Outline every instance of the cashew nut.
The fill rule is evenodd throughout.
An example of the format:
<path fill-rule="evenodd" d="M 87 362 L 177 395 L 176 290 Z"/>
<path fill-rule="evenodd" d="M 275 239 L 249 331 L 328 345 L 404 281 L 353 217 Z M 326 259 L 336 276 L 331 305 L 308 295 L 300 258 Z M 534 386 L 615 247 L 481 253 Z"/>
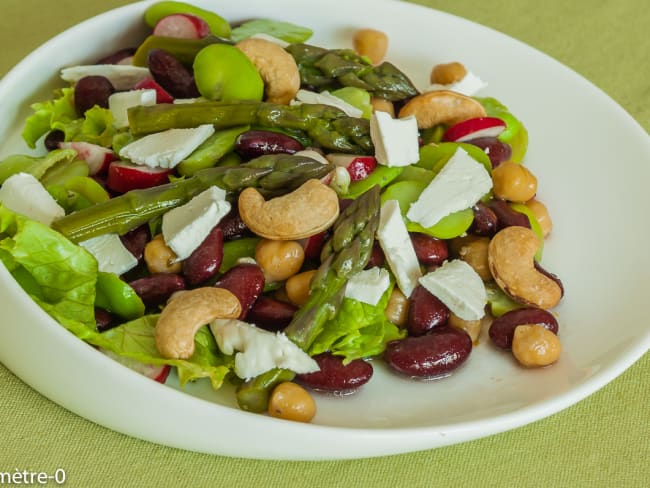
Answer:
<path fill-rule="evenodd" d="M 402 107 L 399 113 L 400 118 L 412 115 L 416 118 L 418 124 L 418 128 L 423 129 L 430 128 L 439 124 L 445 124 L 452 125 L 471 118 L 484 117 L 487 115 L 485 109 L 479 102 L 472 98 L 453 91 L 445 90 L 437 90 L 421 94 L 414 97 Z"/>
<path fill-rule="evenodd" d="M 253 62 L 265 84 L 266 101 L 273 103 L 287 104 L 294 99 L 300 87 L 300 74 L 294 58 L 284 49 L 274 42 L 258 38 L 246 38 L 235 45 Z"/>
<path fill-rule="evenodd" d="M 517 226 L 510 226 L 499 231 L 491 240 L 488 250 L 488 261 L 491 272 L 495 280 L 502 290 L 517 301 L 544 309 L 554 308 L 559 302 L 563 293 L 562 288 L 552 279 L 536 269 L 534 263 L 534 257 L 540 244 L 538 236 L 529 228 Z"/>
<path fill-rule="evenodd" d="M 226 289 L 214 287 L 203 287 L 187 291 L 180 297 L 169 302 L 160 314 L 155 329 L 155 335 L 156 347 L 163 357 L 171 359 L 186 359 L 191 357 L 194 352 L 194 337 L 199 328 L 218 318 L 238 318 L 241 313 L 241 304 L 235 295 Z"/>
<path fill-rule="evenodd" d="M 335 191 L 317 179 L 310 179 L 291 193 L 265 201 L 263 196 L 255 189 L 250 187 L 241 192 L 238 202 L 240 216 L 249 229 L 256 234 L 267 239 L 282 240 L 294 240 L 308 237 L 325 230 L 331 226 L 339 215 L 339 204 L 338 197 Z"/>

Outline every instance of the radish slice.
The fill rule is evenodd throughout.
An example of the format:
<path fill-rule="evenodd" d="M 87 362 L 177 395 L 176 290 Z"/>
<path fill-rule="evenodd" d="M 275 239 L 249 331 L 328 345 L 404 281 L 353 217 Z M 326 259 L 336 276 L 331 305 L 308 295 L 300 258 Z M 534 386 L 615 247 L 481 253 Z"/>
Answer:
<path fill-rule="evenodd" d="M 345 167 L 348 171 L 350 175 L 351 181 L 358 181 L 366 178 L 369 174 L 373 172 L 377 164 L 376 159 L 372 156 L 362 156 L 349 154 L 333 153 L 327 156 L 328 160 L 335 165 Z"/>
<path fill-rule="evenodd" d="M 133 88 L 134 90 L 145 89 L 152 89 L 156 91 L 156 103 L 173 103 L 174 99 L 172 95 L 167 92 L 166 90 L 150 77 L 147 77 L 136 84 Z"/>
<path fill-rule="evenodd" d="M 103 348 L 98 348 L 98 350 L 107 356 L 125 366 L 143 375 L 160 383 L 165 383 L 166 380 L 171 370 L 171 365 L 159 365 L 145 364 L 131 358 L 121 356 Z"/>
<path fill-rule="evenodd" d="M 174 14 L 161 18 L 155 26 L 153 31 L 153 35 L 159 36 L 179 38 L 190 39 L 200 39 L 209 35 L 210 29 L 207 23 L 202 19 L 196 16 L 188 14 Z"/>
<path fill-rule="evenodd" d="M 477 117 L 460 122 L 450 127 L 443 136 L 443 140 L 451 142 L 463 142 L 482 137 L 497 137 L 506 129 L 506 125 L 504 121 L 495 117 Z"/>
<path fill-rule="evenodd" d="M 168 176 L 174 170 L 166 168 L 152 168 L 147 166 L 134 164 L 122 161 L 117 161 L 110 164 L 108 171 L 107 185 L 109 189 L 115 192 L 123 193 L 135 189 L 143 189 L 168 183 L 169 179 Z"/>
<path fill-rule="evenodd" d="M 64 149 L 72 149 L 76 151 L 79 158 L 83 160 L 88 164 L 89 170 L 89 175 L 93 176 L 94 175 L 104 173 L 108 168 L 110 163 L 118 159 L 114 152 L 110 149 L 94 144 L 86 142 L 77 142 L 63 142 L 59 143 L 59 148 Z"/>

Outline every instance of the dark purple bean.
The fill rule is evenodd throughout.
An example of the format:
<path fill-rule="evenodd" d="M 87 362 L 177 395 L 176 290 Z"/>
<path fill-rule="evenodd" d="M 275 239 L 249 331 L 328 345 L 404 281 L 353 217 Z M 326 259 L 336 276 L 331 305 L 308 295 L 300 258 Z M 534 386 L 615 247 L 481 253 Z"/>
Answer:
<path fill-rule="evenodd" d="M 520 325 L 530 325 L 534 324 L 541 325 L 556 334 L 558 331 L 558 323 L 554 316 L 549 312 L 545 310 L 536 308 L 522 308 L 507 312 L 499 317 L 494 319 L 489 329 L 489 335 L 493 343 L 500 348 L 509 349 L 511 348 L 515 328 Z"/>
<path fill-rule="evenodd" d="M 216 225 L 199 246 L 193 251 L 191 255 L 182 262 L 182 271 L 187 281 L 191 285 L 196 285 L 205 281 L 213 277 L 218 272 L 222 262 L 223 256 L 223 250 L 224 234 L 222 229 Z"/>
<path fill-rule="evenodd" d="M 233 208 L 220 222 L 218 225 L 223 231 L 224 240 L 228 240 L 246 236 L 251 234 L 251 232 L 241 218 L 237 209 L 238 208 Z"/>
<path fill-rule="evenodd" d="M 449 253 L 446 241 L 432 237 L 428 235 L 420 233 L 412 232 L 410 235 L 418 260 L 421 264 L 429 266 L 432 265 L 441 265 L 448 257 Z"/>
<path fill-rule="evenodd" d="M 55 150 L 59 148 L 59 144 L 65 140 L 65 133 L 61 130 L 56 129 L 49 132 L 45 137 L 44 142 L 45 148 L 49 151 Z"/>
<path fill-rule="evenodd" d="M 564 294 L 564 287 L 562 282 L 559 278 L 559 277 L 552 273 L 544 269 L 539 263 L 535 262 L 534 263 L 535 269 L 542 274 L 552 280 L 560 287 L 561 291 L 561 295 L 563 298 Z"/>
<path fill-rule="evenodd" d="M 446 376 L 466 361 L 472 349 L 472 341 L 469 335 L 465 332 L 448 326 L 444 326 L 426 335 L 415 337 L 410 337 L 388 343 L 384 356 L 388 365 L 396 371 L 414 378 L 432 379 Z"/>
<path fill-rule="evenodd" d="M 106 310 L 99 308 L 95 307 L 94 311 L 95 315 L 96 327 L 97 332 L 103 332 L 112 328 L 118 325 L 119 323 L 111 313 Z"/>
<path fill-rule="evenodd" d="M 142 300 L 147 307 L 152 307 L 157 306 L 167 301 L 172 294 L 177 291 L 183 290 L 187 287 L 184 278 L 177 274 L 159 273 L 131 281 L 129 284 Z"/>
<path fill-rule="evenodd" d="M 246 318 L 253 304 L 258 298 L 264 289 L 265 281 L 263 272 L 259 266 L 255 264 L 240 264 L 235 266 L 228 271 L 216 282 L 214 286 L 227 289 L 237 297 L 241 305 L 242 311 L 239 318 L 242 319 Z"/>
<path fill-rule="evenodd" d="M 515 226 L 520 226 L 530 228 L 530 222 L 528 218 L 525 214 L 515 211 L 508 203 L 503 200 L 497 199 L 492 199 L 487 204 L 497 217 L 497 228 L 500 230 L 506 227 Z"/>
<path fill-rule="evenodd" d="M 445 306 L 443 302 L 433 295 L 421 285 L 418 285 L 413 291 L 409 299 L 409 307 L 406 325 L 409 335 L 417 336 L 425 334 L 434 328 L 442 326 L 446 324 L 449 318 L 449 309 Z"/>
<path fill-rule="evenodd" d="M 498 219 L 496 213 L 483 202 L 479 202 L 474 206 L 472 207 L 474 219 L 469 231 L 475 235 L 492 237 L 496 233 L 498 226 Z"/>
<path fill-rule="evenodd" d="M 272 131 L 260 130 L 251 130 L 241 134 L 237 139 L 235 145 L 235 151 L 243 157 L 247 159 L 252 159 L 263 155 L 283 153 L 291 154 L 304 149 L 303 145 L 295 139 L 282 133 Z"/>
<path fill-rule="evenodd" d="M 481 137 L 465 141 L 466 143 L 474 145 L 482 149 L 486 153 L 490 160 L 493 168 L 495 168 L 501 163 L 510 159 L 512 153 L 512 149 L 510 145 L 502 142 L 495 137 Z"/>
<path fill-rule="evenodd" d="M 136 228 L 121 236 L 120 237 L 122 243 L 139 262 L 143 259 L 145 246 L 150 241 L 151 237 L 148 225 L 143 225 Z"/>
<path fill-rule="evenodd" d="M 136 48 L 125 48 L 119 50 L 100 59 L 94 64 L 119 64 L 119 63 L 134 55 L 136 51 Z"/>
<path fill-rule="evenodd" d="M 385 256 L 381 247 L 376 240 L 373 244 L 371 255 L 367 265 L 366 264 L 366 269 L 374 267 L 381 267 L 385 262 Z"/>
<path fill-rule="evenodd" d="M 303 385 L 315 390 L 341 394 L 352 393 L 365 384 L 370 380 L 373 374 L 373 368 L 371 364 L 361 359 L 357 359 L 352 361 L 346 365 L 343 364 L 343 358 L 329 353 L 323 353 L 312 357 L 318 363 L 320 370 L 314 373 L 300 374 L 296 376 L 296 380 Z"/>
<path fill-rule="evenodd" d="M 192 74 L 184 65 L 171 54 L 164 50 L 160 49 L 153 49 L 148 53 L 147 64 L 155 81 L 159 84 L 175 98 L 194 98 L 200 96 Z"/>
<path fill-rule="evenodd" d="M 246 318 L 250 322 L 263 329 L 275 332 L 284 329 L 291 321 L 297 309 L 294 305 L 262 295 L 255 302 L 252 306 Z"/>
<path fill-rule="evenodd" d="M 96 105 L 103 108 L 108 108 L 108 99 L 115 91 L 113 85 L 106 77 L 93 75 L 84 77 L 77 81 L 74 90 L 74 101 L 77 114 L 81 117 L 89 109 Z"/>

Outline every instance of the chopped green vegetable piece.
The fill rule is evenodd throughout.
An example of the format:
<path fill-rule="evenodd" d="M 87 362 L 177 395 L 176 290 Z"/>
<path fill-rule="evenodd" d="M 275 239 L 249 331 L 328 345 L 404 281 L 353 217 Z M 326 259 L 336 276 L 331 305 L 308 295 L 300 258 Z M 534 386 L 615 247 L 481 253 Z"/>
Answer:
<path fill-rule="evenodd" d="M 97 277 L 95 306 L 101 308 L 117 315 L 124 320 L 133 320 L 144 315 L 145 308 L 144 304 L 140 298 L 131 286 L 114 273 L 99 272 Z"/>
<path fill-rule="evenodd" d="M 132 63 L 134 66 L 147 67 L 149 52 L 155 49 L 161 49 L 167 52 L 187 67 L 191 67 L 197 55 L 203 48 L 212 44 L 225 43 L 223 39 L 213 36 L 209 36 L 198 39 L 190 39 L 151 35 L 141 43 L 134 54 Z"/>
<path fill-rule="evenodd" d="M 330 93 L 362 111 L 362 117 L 367 119 L 371 118 L 373 108 L 371 102 L 371 97 L 368 91 L 360 88 L 352 87 L 343 87 Z"/>
<path fill-rule="evenodd" d="M 288 22 L 269 19 L 257 19 L 245 22 L 232 30 L 231 39 L 237 42 L 257 34 L 266 34 L 289 43 L 300 43 L 305 42 L 312 36 L 313 32 L 311 29 Z"/>
<path fill-rule="evenodd" d="M 56 149 L 48 153 L 44 156 L 32 156 L 20 154 L 11 155 L 0 162 L 0 185 L 4 183 L 6 179 L 15 174 L 20 173 L 28 173 L 40 180 L 49 169 L 60 163 L 71 162 L 77 158 L 77 152 L 72 149 Z"/>
<path fill-rule="evenodd" d="M 249 126 L 240 126 L 216 132 L 198 147 L 193 153 L 180 163 L 177 167 L 178 172 L 184 176 L 191 176 L 199 170 L 211 167 L 217 165 L 222 157 L 233 150 L 238 136 L 242 133 L 248 130 Z"/>
<path fill-rule="evenodd" d="M 226 241 L 223 245 L 223 257 L 219 272 L 224 273 L 236 265 L 238 260 L 247 257 L 254 257 L 257 245 L 261 239 L 257 237 L 246 237 L 248 238 L 243 238 Z"/>
<path fill-rule="evenodd" d="M 485 108 L 488 116 L 500 118 L 506 123 L 506 129 L 497 137 L 500 141 L 511 145 L 512 153 L 510 159 L 517 162 L 521 162 L 526 154 L 528 145 L 528 131 L 521 121 L 516 118 L 512 113 L 510 113 L 507 107 L 494 98 L 486 97 L 487 98 L 476 98 Z"/>

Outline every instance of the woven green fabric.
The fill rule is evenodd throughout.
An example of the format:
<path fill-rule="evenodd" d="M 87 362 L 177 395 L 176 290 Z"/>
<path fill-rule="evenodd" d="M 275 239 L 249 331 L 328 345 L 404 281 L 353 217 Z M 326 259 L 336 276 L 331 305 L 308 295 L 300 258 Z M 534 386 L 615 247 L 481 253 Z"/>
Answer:
<path fill-rule="evenodd" d="M 0 368 L 0 472 L 66 470 L 66 486 L 83 487 L 106 486 L 326 487 L 424 487 L 435 486 L 522 487 L 637 487 L 650 486 L 650 398 L 647 380 L 650 376 L 650 354 L 644 357 L 612 383 L 575 406 L 533 424 L 498 435 L 445 448 L 381 458 L 334 462 L 278 462 L 237 459 L 192 453 L 153 444 L 118 434 L 70 413 L 25 385 L 4 367 Z M 650 11 L 647 0 L 548 0 L 542 3 L 535 0 L 420 0 L 415 2 L 468 18 L 515 37 L 561 61 L 595 83 L 623 106 L 646 130 L 650 131 L 650 36 Z M 124 0 L 2 0 L 0 18 L 0 75 L 45 40 L 71 25 L 102 11 L 131 2 Z"/>

